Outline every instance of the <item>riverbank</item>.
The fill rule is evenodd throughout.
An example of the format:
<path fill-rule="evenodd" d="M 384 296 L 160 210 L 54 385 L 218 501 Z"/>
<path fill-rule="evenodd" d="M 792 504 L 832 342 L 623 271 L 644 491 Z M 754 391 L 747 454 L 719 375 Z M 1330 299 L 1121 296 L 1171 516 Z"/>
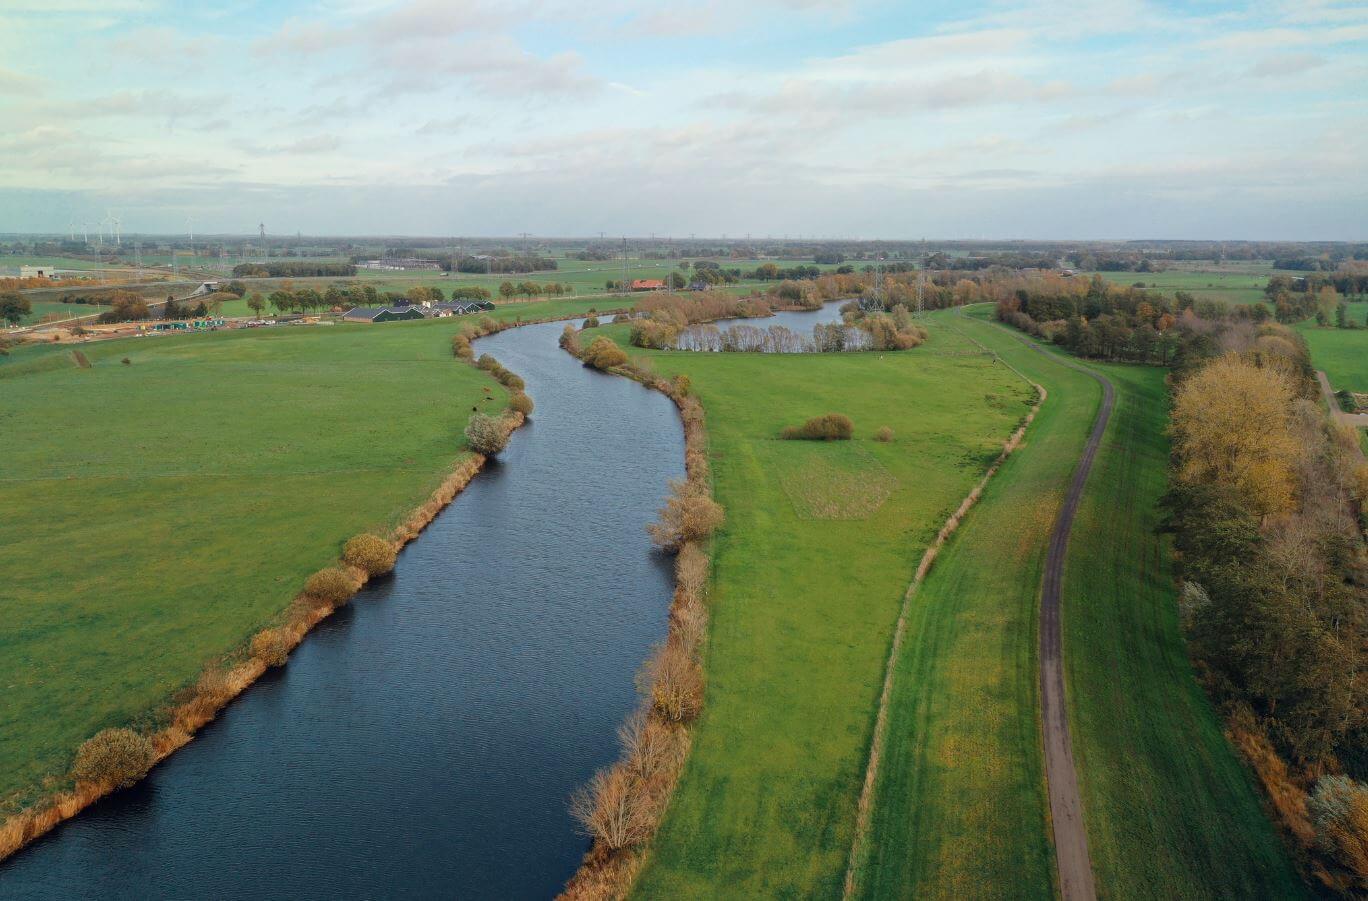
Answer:
<path fill-rule="evenodd" d="M 222 649 L 209 649 L 208 657 L 219 661 L 208 663 L 190 686 L 175 693 L 174 701 L 155 715 L 156 726 L 146 731 L 155 749 L 155 763 L 159 763 L 191 739 L 194 734 L 263 673 L 268 665 L 252 649 L 258 630 L 254 630 L 225 655 Z M 29 802 L 0 822 L 0 861 L 115 789 L 111 782 L 84 783 L 31 796 Z M 419 534 L 472 478 L 485 461 L 481 454 L 467 456 L 433 488 L 424 503 L 403 515 L 388 533 L 396 551 Z M 300 592 L 281 613 L 268 614 L 267 641 L 273 656 L 292 650 L 309 631 L 347 600 L 336 597 L 326 600 Z M 495 403 L 491 388 L 479 383 L 487 380 L 473 368 L 460 367 L 473 375 L 462 383 L 478 389 L 483 395 L 472 390 L 466 400 L 478 409 L 484 403 Z M 139 376 L 150 361 L 156 370 L 156 354 L 141 353 L 143 346 L 126 349 L 138 356 Z M 354 592 L 368 579 L 363 570 L 345 566 Z M 30 481 L 41 485 L 49 504 L 36 511 L 47 513 L 51 507 L 52 480 L 39 477 Z M 123 715 L 123 722 L 146 722 L 146 714 L 136 710 Z M 524 420 L 519 413 L 506 417 L 510 431 Z M 184 351 L 186 347 L 165 345 L 154 350 Z M 59 380 L 64 372 L 38 374 Z M 104 358 L 124 348 L 105 349 Z M 155 522 L 144 519 L 140 525 L 155 528 Z M 284 343 L 297 350 L 298 341 Z M 129 356 L 126 365 L 134 365 Z"/>
<path fill-rule="evenodd" d="M 643 897 L 727 894 L 810 896 L 841 893 L 888 652 L 904 594 L 928 545 L 1002 450 L 1003 443 L 1031 409 L 1034 391 L 948 329 L 934 329 L 925 346 L 901 353 L 801 354 L 717 354 L 651 351 L 627 347 L 627 325 L 609 325 L 588 333 L 613 336 L 638 364 L 669 381 L 684 375 L 706 410 L 715 495 L 728 517 L 713 541 L 714 562 L 706 661 L 707 701 L 693 733 L 692 750 L 658 834 L 647 852 L 632 893 Z M 855 441 L 780 441 L 782 428 L 828 412 L 844 413 L 855 422 Z M 876 440 L 884 426 L 892 430 L 892 441 Z"/>

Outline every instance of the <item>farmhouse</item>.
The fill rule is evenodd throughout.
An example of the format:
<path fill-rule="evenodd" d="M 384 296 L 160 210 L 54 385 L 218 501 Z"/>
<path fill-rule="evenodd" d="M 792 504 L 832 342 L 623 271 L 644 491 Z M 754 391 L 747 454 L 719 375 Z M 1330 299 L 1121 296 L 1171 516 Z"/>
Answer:
<path fill-rule="evenodd" d="M 59 277 L 56 271 L 50 267 L 42 266 L 19 266 L 19 278 L 44 278 L 55 279 Z"/>
<path fill-rule="evenodd" d="M 406 305 L 396 305 L 392 307 L 368 308 L 359 307 L 351 309 L 345 313 L 343 318 L 347 321 L 362 322 L 381 322 L 411 320 L 418 320 L 426 318 L 420 307 Z"/>
<path fill-rule="evenodd" d="M 656 291 L 665 289 L 665 281 L 657 279 L 636 279 L 631 282 L 630 287 L 631 291 Z"/>

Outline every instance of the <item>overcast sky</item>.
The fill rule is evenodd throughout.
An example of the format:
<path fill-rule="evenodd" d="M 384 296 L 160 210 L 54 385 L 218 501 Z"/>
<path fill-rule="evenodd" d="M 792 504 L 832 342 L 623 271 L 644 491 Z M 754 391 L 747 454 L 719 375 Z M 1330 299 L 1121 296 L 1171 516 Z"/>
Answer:
<path fill-rule="evenodd" d="M 1308 0 L 1251 4 L 1118 2 L 926 3 L 847 0 L 468 0 L 177 3 L 158 0 L 0 0 L 0 231 L 56 231 L 115 212 L 127 233 L 183 231 L 190 215 L 196 232 L 331 234 L 739 235 L 885 237 L 1366 239 L 1368 233 L 1368 5 Z"/>

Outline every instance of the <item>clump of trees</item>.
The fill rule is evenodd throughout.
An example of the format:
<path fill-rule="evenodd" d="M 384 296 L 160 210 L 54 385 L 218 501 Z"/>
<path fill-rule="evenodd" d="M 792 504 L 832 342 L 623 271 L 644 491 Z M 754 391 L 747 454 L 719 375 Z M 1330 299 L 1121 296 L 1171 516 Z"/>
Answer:
<path fill-rule="evenodd" d="M 485 456 L 495 456 L 506 448 L 509 438 L 509 429 L 501 418 L 476 411 L 470 418 L 464 432 L 468 446 L 474 451 Z"/>
<path fill-rule="evenodd" d="M 345 563 L 363 570 L 371 577 L 382 575 L 391 571 L 394 567 L 397 555 L 393 543 L 379 536 L 369 533 L 362 533 L 348 540 L 343 551 L 342 558 Z"/>
<path fill-rule="evenodd" d="M 606 336 L 599 336 L 594 339 L 582 355 L 582 361 L 586 365 L 599 370 L 605 370 L 624 365 L 627 361 L 627 354 L 614 341 Z"/>
<path fill-rule="evenodd" d="M 0 294 L 0 318 L 12 325 L 16 325 L 26 317 L 31 314 L 32 308 L 29 300 L 16 292 L 5 292 Z"/>
<path fill-rule="evenodd" d="M 830 413 L 810 418 L 801 425 L 785 427 L 780 434 L 784 440 L 818 440 L 822 441 L 849 440 L 853 437 L 854 427 L 852 420 L 846 415 L 838 413 Z"/>
<path fill-rule="evenodd" d="M 1368 820 L 1362 819 L 1362 778 L 1368 775 L 1368 700 L 1363 673 L 1368 672 L 1368 555 L 1359 515 L 1368 496 L 1368 473 L 1357 452 L 1357 436 L 1328 422 L 1316 403 L 1306 347 L 1291 330 L 1270 324 L 1257 328 L 1236 325 L 1203 333 L 1187 343 L 1174 375 L 1173 478 L 1164 502 L 1167 528 L 1174 536 L 1181 580 L 1180 614 L 1205 685 L 1224 709 L 1240 747 L 1271 747 L 1268 761 L 1247 753 L 1265 783 L 1300 801 L 1276 804 L 1287 826 L 1332 885 L 1365 887 L 1362 849 L 1368 846 Z"/>
<path fill-rule="evenodd" d="M 107 296 L 111 305 L 109 309 L 100 314 L 99 321 L 103 323 L 143 320 L 150 318 L 150 311 L 146 300 L 140 295 L 134 292 L 120 290 L 112 292 Z"/>
<path fill-rule="evenodd" d="M 79 782 L 102 784 L 122 788 L 131 786 L 144 777 L 156 760 L 155 748 L 148 737 L 128 728 L 107 728 L 81 744 L 77 751 L 71 774 Z"/>

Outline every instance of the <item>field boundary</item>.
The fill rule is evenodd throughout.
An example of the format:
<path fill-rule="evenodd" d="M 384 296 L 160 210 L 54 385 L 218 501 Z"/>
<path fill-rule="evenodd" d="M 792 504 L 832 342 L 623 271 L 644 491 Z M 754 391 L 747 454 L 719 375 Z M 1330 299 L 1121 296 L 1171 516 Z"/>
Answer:
<path fill-rule="evenodd" d="M 225 669 L 207 665 L 188 697 L 170 708 L 169 723 L 148 736 L 156 753 L 150 770 L 189 742 L 197 732 L 268 670 L 271 665 L 249 651 L 247 658 Z M 118 788 L 110 781 L 95 783 L 78 782 L 73 788 L 52 793 L 0 821 L 0 864 L 18 851 Z M 487 463 L 487 456 L 472 452 L 458 461 L 434 491 L 388 534 L 388 540 L 396 552 L 417 537 L 465 488 Z M 301 590 L 279 615 L 287 619 L 273 628 L 268 624 L 254 636 L 270 632 L 284 640 L 287 656 L 315 626 L 350 601 L 351 596 L 335 602 L 319 600 Z M 353 595 L 370 579 L 367 571 L 339 562 L 351 577 Z M 505 409 L 503 421 L 509 435 L 527 421 L 522 413 Z M 507 325 L 496 332 L 532 323 L 520 323 Z M 241 647 L 228 655 L 243 652 Z"/>
<path fill-rule="evenodd" d="M 1028 378 L 1017 369 L 1002 361 L 1007 368 L 1036 390 L 1038 399 L 1022 422 L 1005 443 L 998 457 L 946 521 L 922 557 L 914 576 L 905 593 L 895 628 L 893 640 L 885 666 L 885 676 L 880 696 L 863 785 L 857 807 L 857 815 L 844 883 L 843 898 L 852 898 L 857 888 L 858 876 L 867 843 L 875 789 L 881 761 L 881 751 L 887 731 L 888 709 L 895 677 L 896 662 L 902 646 L 913 601 L 939 553 L 967 514 L 977 502 L 991 479 L 1020 444 L 1037 413 L 1048 397 L 1047 389 Z M 985 347 L 996 359 L 1002 359 Z M 973 343 L 983 346 L 966 334 Z"/>

